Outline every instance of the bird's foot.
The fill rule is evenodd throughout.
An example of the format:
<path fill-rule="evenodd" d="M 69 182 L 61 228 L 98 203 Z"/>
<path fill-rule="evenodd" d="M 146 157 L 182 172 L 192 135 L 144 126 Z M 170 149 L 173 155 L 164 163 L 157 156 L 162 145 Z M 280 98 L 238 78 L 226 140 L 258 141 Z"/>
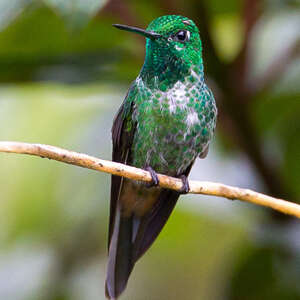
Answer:
<path fill-rule="evenodd" d="M 189 184 L 187 177 L 188 176 L 182 175 L 181 174 L 180 178 L 182 181 L 183 186 L 182 187 L 179 192 L 181 194 L 185 194 L 189 193 L 190 189 Z"/>
<path fill-rule="evenodd" d="M 152 181 L 151 182 L 146 184 L 147 188 L 155 187 L 159 185 L 159 180 L 156 172 L 149 166 L 144 169 L 148 171 L 148 173 L 149 171 L 152 178 Z"/>

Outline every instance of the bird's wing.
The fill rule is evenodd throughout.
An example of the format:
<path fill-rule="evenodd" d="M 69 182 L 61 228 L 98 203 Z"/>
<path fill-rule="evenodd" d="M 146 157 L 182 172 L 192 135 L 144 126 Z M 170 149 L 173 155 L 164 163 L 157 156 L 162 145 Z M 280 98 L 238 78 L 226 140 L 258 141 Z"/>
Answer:
<path fill-rule="evenodd" d="M 130 150 L 133 139 L 136 126 L 135 122 L 132 119 L 132 115 L 134 103 L 134 99 L 136 94 L 136 88 L 133 83 L 126 96 L 124 101 L 116 115 L 113 123 L 112 130 L 112 137 L 113 147 L 112 160 L 116 162 L 127 164 L 130 154 Z M 110 212 L 109 231 L 109 235 L 108 244 L 109 246 L 112 234 L 116 210 L 116 206 L 120 188 L 123 178 L 119 176 L 112 175 L 111 190 Z"/>

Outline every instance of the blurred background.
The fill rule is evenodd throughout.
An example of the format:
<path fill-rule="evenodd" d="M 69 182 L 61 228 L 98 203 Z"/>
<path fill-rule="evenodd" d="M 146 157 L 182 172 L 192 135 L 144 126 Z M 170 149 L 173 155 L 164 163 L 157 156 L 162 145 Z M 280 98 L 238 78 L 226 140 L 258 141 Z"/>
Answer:
<path fill-rule="evenodd" d="M 192 179 L 215 181 L 251 189 L 300 203 L 300 0 L 232 0 L 224 1 L 210 0 L 162 1 L 130 0 L 0 0 L 0 140 L 12 140 L 55 145 L 107 159 L 111 159 L 111 141 L 110 130 L 114 115 L 125 95 L 130 83 L 137 75 L 142 65 L 144 56 L 144 38 L 117 30 L 110 25 L 117 22 L 145 28 L 152 19 L 165 14 L 180 14 L 190 17 L 198 24 L 203 42 L 206 78 L 215 95 L 219 110 L 219 116 L 216 136 L 207 159 L 197 161 L 191 174 Z M 106 245 L 108 217 L 110 176 L 104 174 L 44 159 L 1 153 L 0 158 L 0 300 L 93 300 L 104 299 L 104 284 L 107 259 Z M 235 201 L 211 197 L 186 195 L 182 196 L 169 222 L 154 245 L 137 264 L 122 299 L 133 300 L 183 299 L 232 300 L 300 300 L 300 222 L 294 218 L 278 214 L 267 209 Z"/>

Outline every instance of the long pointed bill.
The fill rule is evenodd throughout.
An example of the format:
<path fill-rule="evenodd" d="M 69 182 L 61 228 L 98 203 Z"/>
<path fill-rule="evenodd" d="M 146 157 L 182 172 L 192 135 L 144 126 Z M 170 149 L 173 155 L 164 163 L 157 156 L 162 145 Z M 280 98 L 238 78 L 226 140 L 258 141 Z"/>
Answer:
<path fill-rule="evenodd" d="M 136 33 L 148 38 L 153 39 L 155 39 L 161 37 L 161 35 L 157 33 L 149 31 L 146 31 L 146 30 L 131 26 L 124 25 L 118 24 L 113 24 L 113 26 L 119 29 L 127 31 Z"/>

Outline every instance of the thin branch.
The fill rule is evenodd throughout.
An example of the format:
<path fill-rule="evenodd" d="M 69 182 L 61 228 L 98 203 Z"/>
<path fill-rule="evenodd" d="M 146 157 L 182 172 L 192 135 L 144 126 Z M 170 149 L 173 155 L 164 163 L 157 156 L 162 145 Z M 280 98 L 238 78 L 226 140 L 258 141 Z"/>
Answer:
<path fill-rule="evenodd" d="M 26 154 L 43 157 L 86 168 L 125 177 L 130 179 L 147 182 L 151 182 L 151 177 L 149 172 L 144 170 L 119 163 L 104 160 L 84 154 L 75 152 L 52 146 L 39 144 L 33 144 L 17 142 L 0 142 L 0 152 Z M 202 194 L 228 198 L 249 202 L 259 205 L 268 207 L 286 214 L 292 215 L 300 218 L 300 205 L 280 199 L 275 198 L 259 193 L 247 189 L 243 189 L 226 185 L 220 183 L 193 181 L 189 181 L 190 187 L 190 193 L 197 194 Z M 179 191 L 182 186 L 182 182 L 179 178 L 174 178 L 164 175 L 159 174 L 158 177 L 160 186 L 162 187 Z"/>

